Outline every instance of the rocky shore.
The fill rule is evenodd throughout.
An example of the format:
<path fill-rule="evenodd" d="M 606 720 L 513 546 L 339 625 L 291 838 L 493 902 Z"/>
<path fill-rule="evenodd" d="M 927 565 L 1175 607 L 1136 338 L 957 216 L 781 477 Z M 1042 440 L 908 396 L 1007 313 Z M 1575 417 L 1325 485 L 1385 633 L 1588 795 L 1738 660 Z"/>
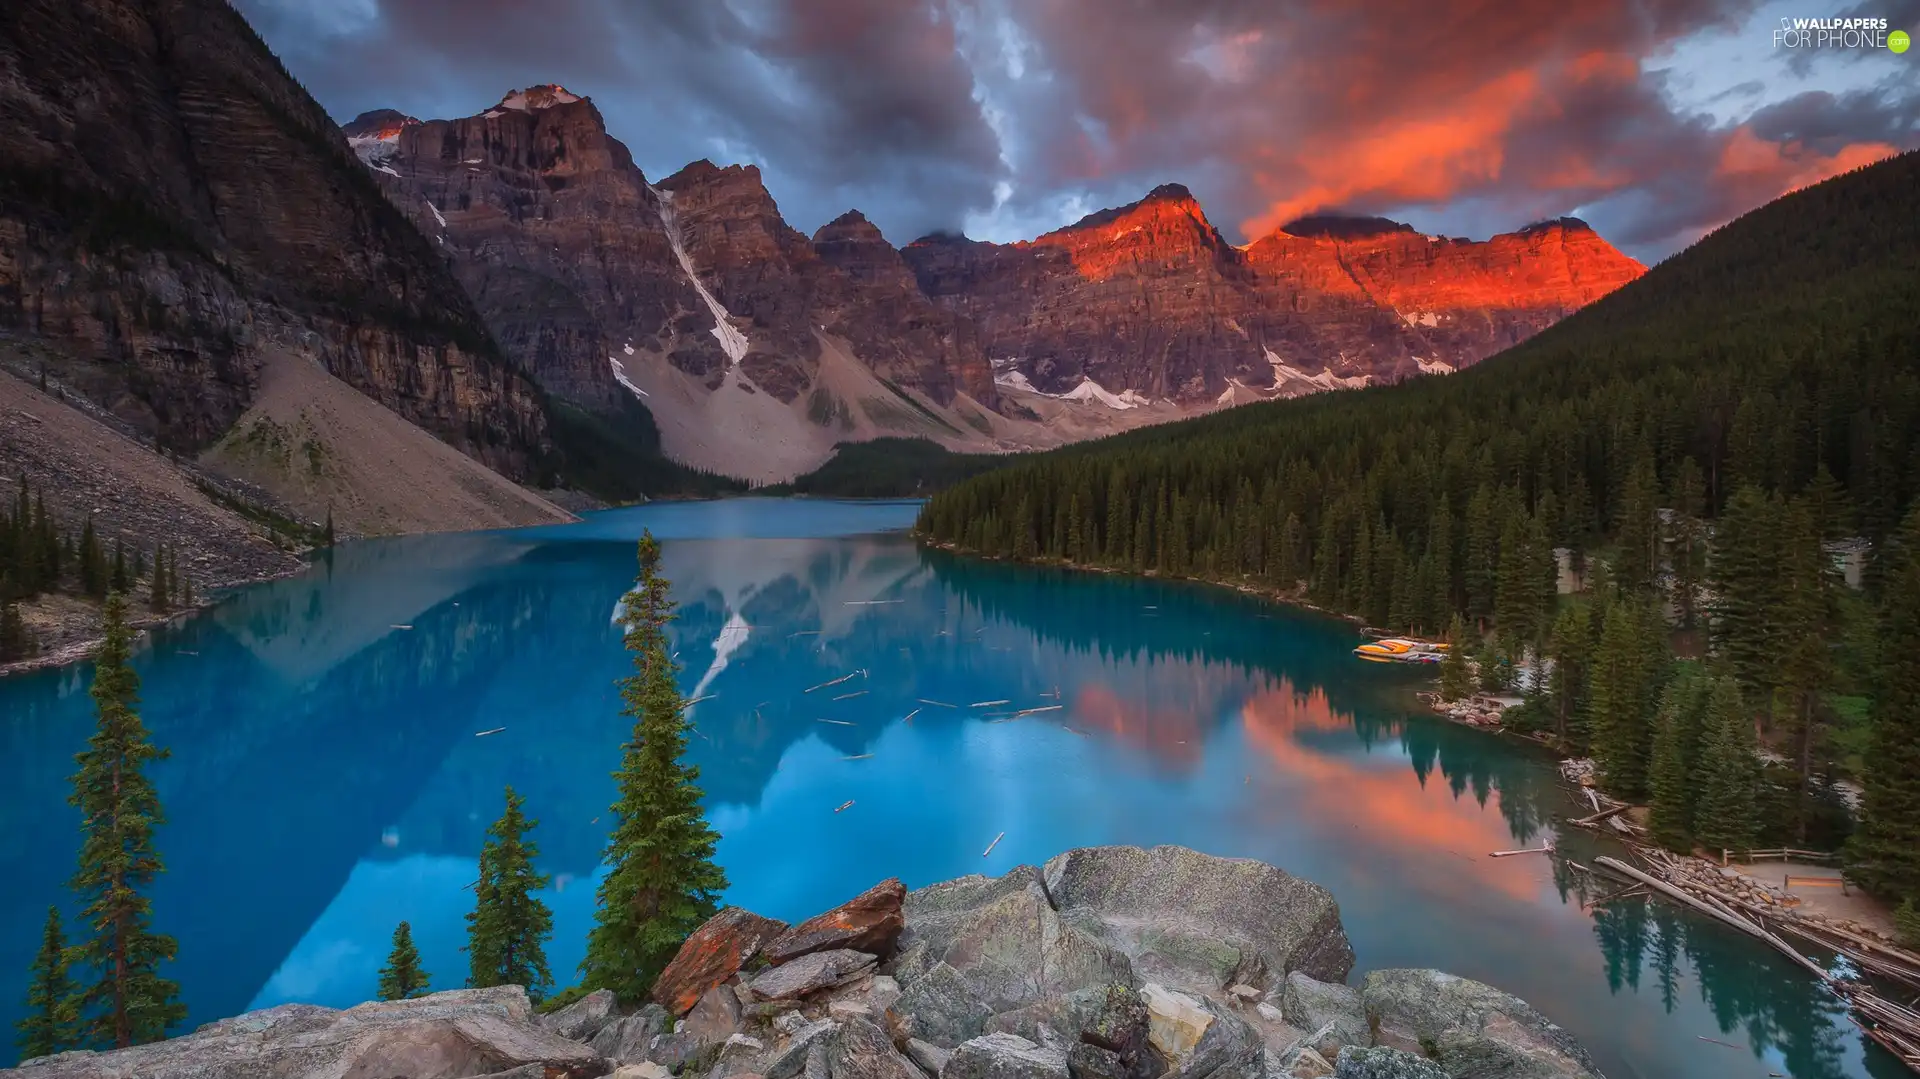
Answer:
<path fill-rule="evenodd" d="M 690 937 L 644 1002 L 624 1002 L 601 990 L 549 1015 L 536 1015 L 519 987 L 454 991 L 339 1010 L 296 1003 L 223 1020 L 167 1042 L 104 1053 L 68 1053 L 24 1063 L 9 1079 L 666 1079 L 1416 1079 L 1600 1079 L 1590 1059 L 1568 1034 L 1522 1001 L 1495 988 L 1432 970 L 1380 970 L 1349 987 L 1354 957 L 1331 893 L 1272 866 L 1177 847 L 1076 849 L 996 878 L 969 876 L 909 892 L 896 880 L 885 881 L 836 909 L 792 926 L 735 908 L 721 912 Z"/>

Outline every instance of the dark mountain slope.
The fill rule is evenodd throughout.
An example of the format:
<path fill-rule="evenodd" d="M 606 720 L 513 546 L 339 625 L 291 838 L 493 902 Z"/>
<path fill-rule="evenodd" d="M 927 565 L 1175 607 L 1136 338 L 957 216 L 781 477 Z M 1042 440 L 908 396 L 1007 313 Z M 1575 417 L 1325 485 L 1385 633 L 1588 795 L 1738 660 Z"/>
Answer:
<path fill-rule="evenodd" d="M 551 448 L 542 396 L 497 351 L 467 296 L 418 231 L 380 195 L 334 125 L 224 0 L 13 0 L 0 13 L 0 212 L 0 325 L 70 343 L 87 361 L 67 377 L 170 448 L 195 451 L 214 442 L 250 404 L 267 350 L 303 352 L 373 399 L 509 475 L 531 476 Z"/>

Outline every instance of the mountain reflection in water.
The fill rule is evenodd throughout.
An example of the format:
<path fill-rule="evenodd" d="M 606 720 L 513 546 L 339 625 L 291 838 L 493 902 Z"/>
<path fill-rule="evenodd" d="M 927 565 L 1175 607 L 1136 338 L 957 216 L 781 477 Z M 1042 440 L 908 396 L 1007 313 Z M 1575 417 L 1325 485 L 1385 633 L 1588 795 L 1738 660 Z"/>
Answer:
<path fill-rule="evenodd" d="M 1200 587 L 973 561 L 919 549 L 902 534 L 914 505 L 739 500 L 609 511 L 576 526 L 353 543 L 326 554 L 306 575 L 242 590 L 206 614 L 149 639 L 139 656 L 146 722 L 174 757 L 154 770 L 170 819 L 158 838 L 169 870 L 155 889 L 155 924 L 182 942 L 176 965 L 195 1023 L 289 1000 L 346 1005 L 369 997 L 395 922 L 408 919 L 437 988 L 461 985 L 473 863 L 506 783 L 526 796 L 556 921 L 548 956 L 563 984 L 582 955 L 625 721 L 614 681 L 630 669 L 612 613 L 635 571 L 633 541 L 644 526 L 659 534 L 680 615 L 672 630 L 684 691 L 713 695 L 694 707 L 692 747 L 736 903 L 779 918 L 804 918 L 890 875 L 917 886 L 971 872 L 996 874 L 1082 844 L 1172 843 L 1269 861 L 1333 890 L 1363 970 L 1426 965 L 1493 982 L 1525 998 L 1580 1036 L 1612 1078 L 1787 1074 L 1809 1078 L 1900 1074 L 1884 1055 L 1868 1056 L 1833 1004 L 1783 961 L 1716 926 L 1635 900 L 1584 910 L 1589 882 L 1558 860 L 1485 855 L 1554 838 L 1584 863 L 1595 853 L 1585 833 L 1557 837 L 1551 820 L 1572 810 L 1546 756 L 1415 712 L 1416 671 L 1354 663 L 1345 624 Z M 63 904 L 77 836 L 66 781 L 92 723 L 83 667 L 0 681 L 0 873 L 0 1020 L 15 1019 L 46 903 Z"/>

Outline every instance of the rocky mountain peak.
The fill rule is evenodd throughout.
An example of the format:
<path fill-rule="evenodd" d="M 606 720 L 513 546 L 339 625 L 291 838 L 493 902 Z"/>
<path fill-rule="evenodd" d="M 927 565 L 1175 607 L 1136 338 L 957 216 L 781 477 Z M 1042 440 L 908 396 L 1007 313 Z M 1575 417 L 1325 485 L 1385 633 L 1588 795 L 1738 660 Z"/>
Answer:
<path fill-rule="evenodd" d="M 384 108 L 364 112 L 341 127 L 342 132 L 350 138 L 375 137 L 388 140 L 396 139 L 404 128 L 419 124 L 421 120 L 389 108 Z"/>
<path fill-rule="evenodd" d="M 494 108 L 524 112 L 542 110 L 560 105 L 571 104 L 587 100 L 583 97 L 573 94 L 557 84 L 544 84 L 510 91 Z"/>
<path fill-rule="evenodd" d="M 856 208 L 846 212 L 817 229 L 812 239 L 816 247 L 825 244 L 886 244 L 884 236 L 878 228 Z"/>

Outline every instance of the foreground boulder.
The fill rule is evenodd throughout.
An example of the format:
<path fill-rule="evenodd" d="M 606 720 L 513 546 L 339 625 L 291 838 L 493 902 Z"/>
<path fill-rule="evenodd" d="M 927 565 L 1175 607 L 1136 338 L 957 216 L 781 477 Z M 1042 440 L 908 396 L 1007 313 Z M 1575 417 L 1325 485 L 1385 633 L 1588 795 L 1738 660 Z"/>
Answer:
<path fill-rule="evenodd" d="M 596 1079 L 611 1072 L 612 1064 L 588 1046 L 547 1031 L 535 1023 L 525 990 L 514 985 L 484 989 L 450 991 L 405 1001 L 370 1003 L 344 1010 L 292 1003 L 209 1024 L 188 1035 L 156 1043 L 105 1052 L 69 1052 L 22 1067 L 21 1073 L 34 1079 L 382 1079 L 395 1076 L 423 1079 L 490 1076 L 528 1067 L 547 1079 Z"/>
<path fill-rule="evenodd" d="M 843 949 L 865 952 L 884 959 L 891 955 L 904 926 L 902 906 L 907 891 L 897 878 L 884 881 L 839 907 L 792 927 L 765 945 L 764 951 L 770 963 L 779 965 L 814 952 Z"/>
<path fill-rule="evenodd" d="M 1279 985 L 1290 972 L 1300 971 L 1322 981 L 1344 981 L 1355 960 L 1332 895 L 1326 889 L 1255 860 L 1217 857 L 1180 847 L 1142 848 L 1113 846 L 1072 850 L 1052 858 L 1043 869 L 1043 886 L 1053 905 L 1069 920 L 1098 926 L 1101 940 L 1127 955 L 1141 976 L 1172 986 L 1213 994 L 1240 983 L 1265 991 Z"/>
<path fill-rule="evenodd" d="M 1452 1079 L 1596 1079 L 1600 1075 L 1587 1053 L 1565 1031 L 1523 1001 L 1492 986 L 1432 970 L 1393 969 L 1371 972 L 1360 989 L 1376 1044 L 1423 1055 L 1435 1060 Z"/>
<path fill-rule="evenodd" d="M 788 930 L 786 923 L 764 917 L 737 907 L 728 907 L 707 921 L 688 938 L 672 961 L 664 968 L 652 987 L 651 998 L 674 1016 L 686 1015 L 710 990 L 726 982 L 756 957 L 767 944 Z"/>
<path fill-rule="evenodd" d="M 518 987 L 457 991 L 345 1010 L 291 1004 L 208 1025 L 180 1039 L 113 1052 L 62 1054 L 23 1065 L 19 1079 L 636 1079 L 1329 1079 L 1600 1079 L 1584 1051 L 1564 1031 L 1515 997 L 1479 983 L 1427 970 L 1374 971 L 1358 991 L 1343 984 L 1352 959 L 1331 895 L 1271 867 L 1172 848 L 1109 847 L 1078 851 L 995 878 L 969 876 L 905 894 L 897 881 L 884 882 L 843 907 L 792 928 L 738 909 L 721 913 L 690 938 L 654 988 L 662 1003 L 618 1001 L 601 991 L 537 1018 Z"/>

